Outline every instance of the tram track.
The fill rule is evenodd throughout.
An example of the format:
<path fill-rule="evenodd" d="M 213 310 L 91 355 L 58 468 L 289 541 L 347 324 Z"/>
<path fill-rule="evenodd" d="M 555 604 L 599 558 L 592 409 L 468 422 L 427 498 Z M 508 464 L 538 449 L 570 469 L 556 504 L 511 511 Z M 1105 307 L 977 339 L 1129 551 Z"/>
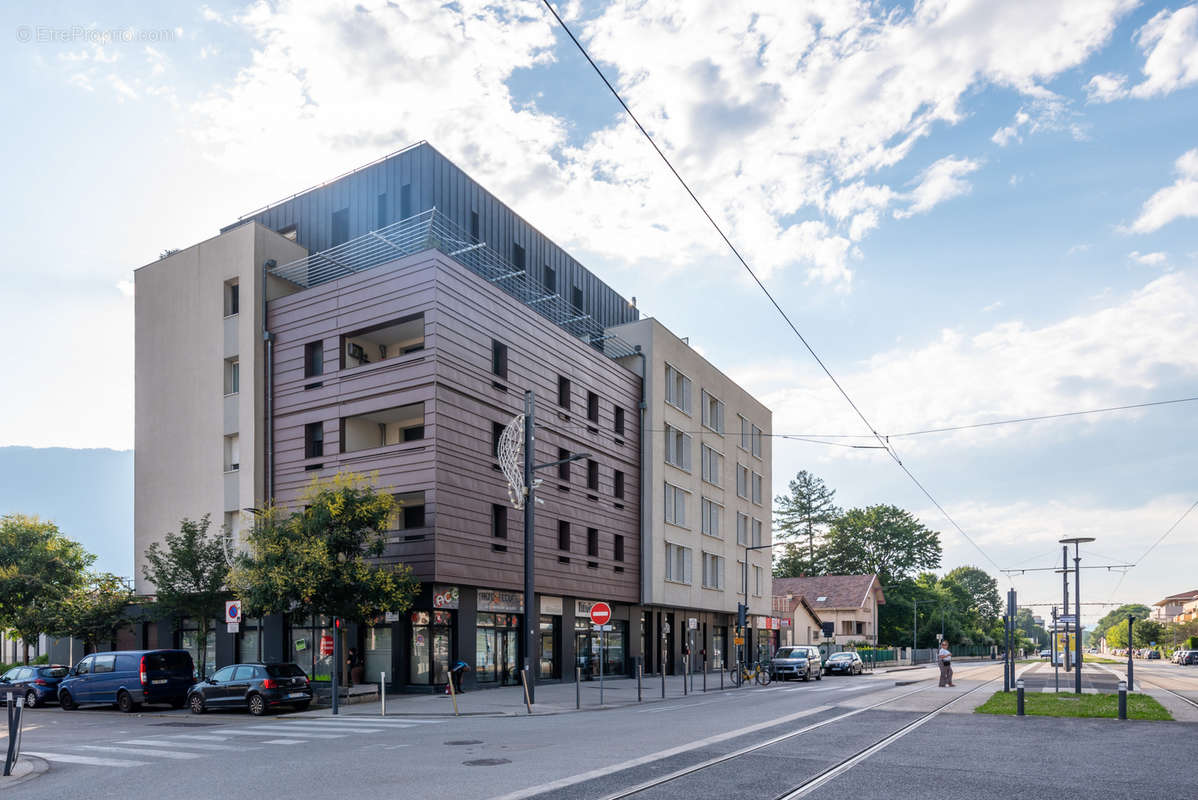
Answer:
<path fill-rule="evenodd" d="M 599 800 L 621 800 L 639 795 L 699 773 L 852 718 L 927 691 L 934 687 L 927 686 L 904 692 L 893 697 L 837 715 L 732 751 L 603 796 Z M 982 689 L 1000 678 L 996 676 L 985 680 L 975 687 L 942 703 L 892 732 L 822 770 L 817 774 L 777 795 L 775 800 L 794 800 L 805 796 L 931 720 L 954 704 Z M 979 671 L 991 667 L 985 664 Z"/>

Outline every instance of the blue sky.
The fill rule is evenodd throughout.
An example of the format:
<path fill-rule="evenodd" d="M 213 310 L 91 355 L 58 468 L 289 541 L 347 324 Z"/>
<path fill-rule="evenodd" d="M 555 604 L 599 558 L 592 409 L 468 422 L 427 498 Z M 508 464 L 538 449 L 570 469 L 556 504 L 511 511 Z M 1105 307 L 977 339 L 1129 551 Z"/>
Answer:
<path fill-rule="evenodd" d="M 793 3 L 774 13 L 769 3 L 660 1 L 564 3 L 561 8 L 584 42 L 879 430 L 891 432 L 1198 395 L 1198 5 L 1127 0 L 1060 2 Z M 535 2 L 213 3 L 194 7 L 116 3 L 8 4 L 0 13 L 8 106 L 17 118 L 0 133 L 4 146 L 6 287 L 0 301 L 0 335 L 21 358 L 10 366 L 0 445 L 130 448 L 132 444 L 132 270 L 168 248 L 199 242 L 246 211 L 425 138 L 768 403 L 778 432 L 859 434 L 863 431 L 576 53 Z M 1095 534 L 1095 559 L 1135 560 L 1198 496 L 1195 403 L 1166 408 L 894 441 L 904 460 L 994 561 L 1007 568 L 1052 553 L 1060 534 Z M 945 535 L 946 565 L 990 566 L 880 452 L 780 441 L 775 448 L 775 493 L 801 467 L 824 476 L 847 505 L 888 502 L 908 507 Z M 1091 572 L 1096 600 L 1147 600 L 1191 588 L 1197 514 L 1123 580 Z M 1055 580 L 1022 578 L 1015 585 L 1030 603 L 1056 598 Z"/>

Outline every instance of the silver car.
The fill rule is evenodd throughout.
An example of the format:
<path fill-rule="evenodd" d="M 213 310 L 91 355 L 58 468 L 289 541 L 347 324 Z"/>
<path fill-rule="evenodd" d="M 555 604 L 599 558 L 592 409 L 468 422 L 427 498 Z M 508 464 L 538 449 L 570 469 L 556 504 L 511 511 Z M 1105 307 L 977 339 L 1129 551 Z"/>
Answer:
<path fill-rule="evenodd" d="M 805 681 L 813 679 L 822 680 L 822 660 L 819 648 L 812 646 L 787 646 L 778 649 L 771 661 L 771 671 L 775 679 L 787 680 L 793 677 L 800 678 Z"/>

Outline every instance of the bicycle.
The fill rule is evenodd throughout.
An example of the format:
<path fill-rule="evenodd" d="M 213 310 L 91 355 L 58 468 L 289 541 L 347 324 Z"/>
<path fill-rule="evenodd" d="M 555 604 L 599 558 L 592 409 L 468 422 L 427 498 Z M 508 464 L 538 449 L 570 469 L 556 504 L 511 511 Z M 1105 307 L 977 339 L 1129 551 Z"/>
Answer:
<path fill-rule="evenodd" d="M 734 665 L 730 672 L 731 680 L 735 683 L 739 682 L 742 686 L 755 682 L 762 686 L 766 686 L 770 684 L 772 676 L 768 667 L 756 662 L 751 668 L 746 666 L 738 665 Z"/>

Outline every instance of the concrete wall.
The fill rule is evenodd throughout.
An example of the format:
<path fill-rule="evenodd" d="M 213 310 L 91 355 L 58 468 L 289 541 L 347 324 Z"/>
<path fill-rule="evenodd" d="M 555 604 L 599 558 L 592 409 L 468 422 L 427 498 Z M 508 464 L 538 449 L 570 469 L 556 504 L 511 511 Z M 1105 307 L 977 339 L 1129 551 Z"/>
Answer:
<path fill-rule="evenodd" d="M 772 439 L 763 434 L 760 458 L 741 448 L 738 413 L 755 423 L 766 435 L 772 431 L 772 412 L 652 317 L 607 329 L 634 345 L 640 345 L 646 357 L 649 374 L 646 380 L 646 437 L 648 448 L 644 499 L 643 588 L 645 604 L 734 613 L 740 600 L 740 571 L 746 550 L 736 544 L 736 516 L 738 511 L 762 522 L 762 545 L 771 543 L 771 477 Z M 751 614 L 771 615 L 771 551 L 758 549 L 749 555 L 749 605 Z M 665 581 L 666 542 L 692 548 L 692 580 L 689 585 Z M 688 472 L 666 463 L 665 425 L 691 434 L 691 468 Z M 665 378 L 667 362 L 691 380 L 691 406 L 689 415 L 666 402 Z M 687 491 L 685 527 L 666 523 L 663 506 L 666 481 Z M 736 495 L 736 467 L 739 463 L 762 475 L 762 501 L 759 505 Z M 725 584 L 719 591 L 702 587 L 702 555 L 705 551 L 725 558 Z M 704 390 L 725 403 L 723 435 L 702 426 L 702 394 Z M 718 487 L 701 479 L 701 444 L 706 444 L 723 455 L 722 481 Z M 701 534 L 701 500 L 705 497 L 722 505 L 720 539 Z M 763 569 L 761 593 L 755 593 L 753 565 Z M 639 371 L 639 359 L 629 358 L 625 363 Z"/>

